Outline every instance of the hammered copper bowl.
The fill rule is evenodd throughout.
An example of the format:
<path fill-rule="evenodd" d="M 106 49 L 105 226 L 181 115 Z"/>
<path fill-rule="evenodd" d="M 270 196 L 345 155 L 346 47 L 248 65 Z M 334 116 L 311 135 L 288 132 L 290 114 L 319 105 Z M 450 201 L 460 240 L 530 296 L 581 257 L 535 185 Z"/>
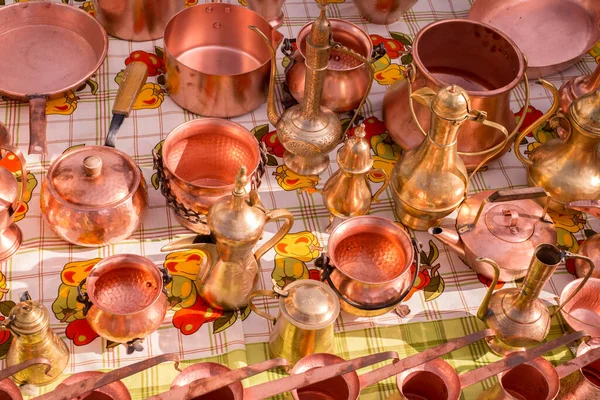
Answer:
<path fill-rule="evenodd" d="M 411 272 L 415 251 L 410 236 L 400 227 L 387 219 L 371 216 L 360 216 L 344 221 L 333 230 L 328 240 L 328 253 L 332 270 L 330 274 L 330 284 L 347 299 L 360 305 L 380 309 L 379 314 L 386 312 L 403 299 L 412 286 L 416 274 Z M 343 310 L 357 315 L 356 310 L 348 307 L 348 302 L 342 300 L 341 305 Z M 369 315 L 378 315 L 376 310 Z"/>
<path fill-rule="evenodd" d="M 163 291 L 165 279 L 156 265 L 146 258 L 131 254 L 123 254 L 108 257 L 101 261 L 92 268 L 85 282 L 85 288 L 90 306 L 86 316 L 91 328 L 103 338 L 119 343 L 126 343 L 136 339 L 144 338 L 156 330 L 161 324 L 166 314 L 168 302 L 167 296 Z"/>
<path fill-rule="evenodd" d="M 187 210 L 200 214 L 206 214 L 210 206 L 218 199 L 230 194 L 234 187 L 235 177 L 241 166 L 246 166 L 250 182 L 259 178 L 259 165 L 261 161 L 261 153 L 258 141 L 245 127 L 233 122 L 216 118 L 205 118 L 189 121 L 179 126 L 169 133 L 163 144 L 158 163 L 164 174 L 164 181 L 170 191 L 169 195 Z M 176 217 L 187 228 L 198 233 L 206 233 L 205 228 L 185 218 L 184 214 L 177 212 Z M 250 190 L 250 183 L 246 189 Z"/>
<path fill-rule="evenodd" d="M 116 381 L 94 390 L 77 398 L 80 400 L 131 400 L 131 396 L 126 386 L 120 381 Z M 103 372 L 95 371 L 89 371 L 75 374 L 68 377 L 56 388 L 58 390 L 67 385 L 75 385 L 88 379 L 93 378 L 97 378 L 105 374 Z"/>
<path fill-rule="evenodd" d="M 362 62 L 348 55 L 332 50 L 324 80 L 321 101 L 321 105 L 337 113 L 346 112 L 357 108 L 368 87 L 370 76 L 369 67 Z M 367 59 L 371 57 L 373 50 L 373 45 L 369 35 L 357 26 L 345 20 L 331 18 L 330 20 L 332 30 L 333 40 L 358 53 Z M 312 21 L 301 29 L 297 37 L 298 51 L 292 55 L 292 63 L 286 69 L 286 81 L 291 94 L 299 102 L 303 101 L 304 93 L 306 68 L 305 63 L 306 41 L 311 31 Z"/>
<path fill-rule="evenodd" d="M 172 383 L 171 389 L 179 387 L 185 386 L 194 381 L 207 378 L 216 377 L 220 375 L 232 371 L 227 367 L 217 363 L 206 362 L 192 365 L 184 369 L 175 379 Z M 243 387 L 241 382 L 235 382 L 230 385 L 199 397 L 195 397 L 194 400 L 238 400 L 243 398 Z"/>
<path fill-rule="evenodd" d="M 398 388 L 403 398 L 410 399 L 444 400 L 458 400 L 461 395 L 461 385 L 459 377 L 455 370 L 444 360 L 438 358 L 414 368 L 404 371 L 396 376 L 396 380 Z"/>
<path fill-rule="evenodd" d="M 573 329 L 577 331 L 581 329 L 593 337 L 600 337 L 600 279 L 596 278 L 590 278 L 582 288 L 560 311 L 567 324 Z M 570 297 L 573 292 L 577 289 L 583 278 L 579 278 L 566 285 L 560 296 L 560 304 Z"/>
<path fill-rule="evenodd" d="M 340 400 L 357 399 L 360 392 L 360 381 L 357 373 L 353 371 L 330 379 L 309 385 L 300 389 L 296 389 L 291 391 L 293 398 L 297 400 Z M 311 369 L 340 363 L 346 361 L 342 358 L 333 354 L 321 353 L 317 353 L 305 357 L 298 361 L 291 372 L 292 375 L 303 373 Z"/>

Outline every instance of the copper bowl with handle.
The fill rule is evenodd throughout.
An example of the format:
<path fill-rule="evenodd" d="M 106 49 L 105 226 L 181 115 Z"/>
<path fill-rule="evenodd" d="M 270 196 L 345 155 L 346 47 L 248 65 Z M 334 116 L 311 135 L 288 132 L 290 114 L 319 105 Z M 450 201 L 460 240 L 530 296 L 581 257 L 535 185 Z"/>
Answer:
<path fill-rule="evenodd" d="M 579 278 L 566 285 L 560 295 L 559 304 L 563 304 L 564 301 L 574 295 L 574 297 L 559 310 L 566 323 L 574 330 L 583 330 L 593 337 L 600 337 L 600 279 L 596 278 L 590 278 L 580 290 L 576 292 L 578 287 L 584 278 Z"/>
<path fill-rule="evenodd" d="M 120 380 L 113 382 L 78 397 L 81 400 L 131 400 L 131 394 L 125 385 Z M 89 379 L 97 379 L 106 374 L 99 371 L 88 371 L 86 372 L 77 373 L 66 378 L 61 384 L 57 386 L 57 391 L 66 386 L 80 383 Z"/>
<path fill-rule="evenodd" d="M 170 132 L 159 151 L 153 149 L 154 163 L 162 193 L 167 200 L 167 204 L 173 209 L 179 222 L 187 228 L 197 233 L 207 234 L 206 215 L 210 206 L 218 199 L 231 194 L 235 184 L 235 178 L 240 166 L 245 166 L 248 172 L 249 181 L 247 189 L 257 189 L 260 185 L 266 163 L 266 150 L 246 128 L 234 122 L 216 118 L 204 118 L 190 121 L 180 125 Z"/>

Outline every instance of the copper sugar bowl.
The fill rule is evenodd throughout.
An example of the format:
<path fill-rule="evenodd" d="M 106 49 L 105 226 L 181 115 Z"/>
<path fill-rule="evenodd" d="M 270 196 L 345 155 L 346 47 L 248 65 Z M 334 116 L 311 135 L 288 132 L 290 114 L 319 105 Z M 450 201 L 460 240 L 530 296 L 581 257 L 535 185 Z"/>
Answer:
<path fill-rule="evenodd" d="M 134 254 L 120 254 L 105 258 L 94 266 L 86 279 L 82 280 L 78 287 L 79 296 L 76 300 L 84 305 L 83 312 L 92 329 L 102 337 L 117 343 L 127 343 L 128 353 L 142 350 L 141 341 L 157 329 L 164 319 L 168 306 L 168 298 L 166 287 L 172 279 L 166 270 L 161 269 L 148 259 Z"/>
<path fill-rule="evenodd" d="M 419 31 L 414 40 L 412 49 L 413 65 L 409 66 L 407 78 L 394 83 L 386 93 L 383 102 L 383 119 L 393 140 L 405 150 L 413 149 L 423 142 L 430 125 L 430 110 L 421 104 L 409 104 L 410 93 L 427 86 L 437 92 L 447 86 L 454 84 L 464 88 L 470 99 L 473 108 L 485 112 L 488 119 L 513 132 L 507 136 L 512 137 L 517 131 L 524 118 L 515 127 L 515 119 L 510 107 L 511 92 L 525 75 L 526 61 L 516 44 L 502 32 L 488 25 L 464 19 L 449 19 L 432 23 Z M 488 162 L 503 155 L 511 145 L 506 142 L 506 132 L 468 120 L 458 135 L 458 152 L 468 170 L 473 170 L 483 161 Z M 528 103 L 529 89 L 526 84 L 526 98 Z M 423 131 L 413 120 L 415 116 Z"/>
<path fill-rule="evenodd" d="M 499 281 L 507 282 L 522 278 L 527 272 L 531 260 L 537 246 L 544 243 L 556 243 L 557 235 L 553 222 L 546 210 L 532 199 L 539 198 L 549 199 L 543 188 L 522 188 L 518 189 L 481 192 L 469 197 L 459 208 L 455 230 L 441 227 L 430 228 L 428 232 L 449 247 L 477 273 L 493 280 L 494 270 L 488 263 L 476 261 L 478 257 L 493 259 L 500 267 Z"/>
<path fill-rule="evenodd" d="M 154 163 L 162 193 L 166 198 L 168 206 L 173 209 L 178 220 L 183 226 L 197 233 L 207 234 L 206 215 L 211 205 L 217 200 L 225 196 L 230 195 L 235 185 L 235 178 L 241 165 L 246 167 L 248 176 L 247 191 L 258 189 L 265 171 L 266 159 L 266 150 L 247 129 L 238 124 L 227 120 L 215 118 L 204 118 L 190 121 L 180 125 L 170 132 L 159 150 L 153 149 Z"/>
<path fill-rule="evenodd" d="M 66 152 L 52 163 L 42 184 L 40 196 L 41 210 L 47 224 L 59 237 L 70 243 L 82 246 L 100 246 L 116 243 L 129 237 L 139 226 L 144 212 L 147 207 L 147 188 L 140 169 L 128 155 L 121 151 L 108 146 L 86 146 Z"/>
<path fill-rule="evenodd" d="M 384 218 L 371 216 L 359 216 L 344 221 L 333 230 L 329 238 L 327 254 L 322 254 L 314 265 L 323 270 L 322 278 L 336 293 L 340 299 L 341 309 L 351 314 L 359 316 L 375 316 L 384 314 L 396 307 L 406 296 L 414 284 L 420 262 L 420 253 L 416 249 L 416 244 L 401 227 Z M 417 267 L 412 267 L 415 258 Z"/>
<path fill-rule="evenodd" d="M 371 77 L 369 66 L 357 59 L 332 49 L 324 76 L 322 97 L 319 104 L 336 113 L 348 112 L 357 108 L 361 102 L 361 100 L 370 87 Z M 307 39 L 310 35 L 313 22 L 310 22 L 301 29 L 295 40 L 298 50 L 294 52 L 293 40 L 284 40 L 281 51 L 292 60 L 285 68 L 286 82 L 290 92 L 297 102 L 301 103 L 304 96 L 306 72 L 305 58 Z M 345 20 L 330 18 L 331 27 L 333 40 L 354 51 L 370 61 L 374 62 L 386 54 L 382 45 L 374 53 L 372 42 L 368 34 L 356 25 Z"/>
<path fill-rule="evenodd" d="M 132 398 L 130 393 L 124 383 L 119 380 L 117 380 L 83 395 L 77 398 L 83 400 L 131 400 Z M 90 379 L 97 380 L 106 374 L 99 371 L 88 371 L 86 372 L 77 373 L 66 378 L 55 390 L 59 392 L 64 388 L 71 385 L 77 385 Z"/>

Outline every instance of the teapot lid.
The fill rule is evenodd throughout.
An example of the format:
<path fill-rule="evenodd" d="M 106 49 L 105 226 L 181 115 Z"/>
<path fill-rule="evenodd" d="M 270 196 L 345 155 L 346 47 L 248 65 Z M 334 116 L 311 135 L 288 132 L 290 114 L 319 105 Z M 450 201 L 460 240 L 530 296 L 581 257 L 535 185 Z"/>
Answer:
<path fill-rule="evenodd" d="M 464 89 L 456 85 L 451 85 L 440 90 L 434 98 L 433 98 L 431 106 L 432 110 L 440 117 L 453 120 L 462 120 L 468 117 L 471 108 L 469 96 Z"/>
<path fill-rule="evenodd" d="M 114 207 L 135 193 L 141 181 L 141 172 L 128 155 L 116 149 L 106 146 L 86 146 L 67 152 L 57 159 L 50 168 L 47 175 L 48 189 L 56 198 L 70 206 L 93 209 L 102 208 L 110 206 Z"/>
<path fill-rule="evenodd" d="M 365 125 L 363 123 L 354 130 L 354 136 L 348 138 L 346 142 L 337 154 L 338 166 L 347 172 L 357 174 L 366 173 L 372 168 L 373 162 L 370 151 L 370 145 L 365 138 Z"/>
<path fill-rule="evenodd" d="M 283 290 L 288 295 L 280 297 L 280 308 L 283 314 L 292 324 L 301 328 L 313 330 L 325 328 L 333 323 L 338 317 L 340 310 L 340 305 L 339 300 L 334 291 L 326 284 L 322 282 L 310 279 L 301 279 L 288 284 Z"/>
<path fill-rule="evenodd" d="M 10 329 L 19 335 L 24 335 L 33 334 L 49 326 L 49 311 L 39 302 L 32 301 L 27 292 L 25 292 L 21 297 L 22 301 L 13 307 L 9 314 L 10 325 Z"/>
<path fill-rule="evenodd" d="M 0 167 L 0 212 L 10 208 L 13 204 L 17 198 L 18 194 L 18 183 L 14 176 L 8 169 Z"/>
<path fill-rule="evenodd" d="M 569 108 L 569 113 L 572 120 L 582 127 L 584 131 L 600 134 L 600 88 L 587 94 L 574 101 Z"/>

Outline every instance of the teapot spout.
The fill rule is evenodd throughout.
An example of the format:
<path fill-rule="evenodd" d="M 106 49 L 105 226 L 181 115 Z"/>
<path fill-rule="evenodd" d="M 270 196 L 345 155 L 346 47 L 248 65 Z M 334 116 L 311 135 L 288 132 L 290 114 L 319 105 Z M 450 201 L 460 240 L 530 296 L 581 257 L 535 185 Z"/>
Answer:
<path fill-rule="evenodd" d="M 205 256 L 204 262 L 200 268 L 199 276 L 198 278 L 201 283 L 205 284 L 213 268 L 214 264 L 218 262 L 219 256 L 215 243 L 210 235 L 196 235 L 177 240 L 170 243 L 161 248 L 162 253 L 163 252 L 178 250 L 199 250 L 203 252 Z"/>
<path fill-rule="evenodd" d="M 433 227 L 428 230 L 429 233 L 449 247 L 460 257 L 463 259 L 466 259 L 466 255 L 465 251 L 464 246 L 460 238 L 456 232 L 452 232 L 449 230 L 444 229 L 440 227 Z"/>
<path fill-rule="evenodd" d="M 269 120 L 272 125 L 276 127 L 280 119 L 275 103 L 275 96 L 276 74 L 276 55 L 275 50 L 270 40 L 261 30 L 254 26 L 249 26 L 249 28 L 260 36 L 264 41 L 268 47 L 271 59 L 271 69 L 267 103 L 267 115 Z M 278 39 L 274 38 L 277 44 Z"/>
<path fill-rule="evenodd" d="M 595 216 L 596 218 L 600 218 L 600 200 L 582 200 L 580 201 L 576 201 L 566 204 L 565 208 L 573 209 L 573 210 L 589 214 Z"/>

